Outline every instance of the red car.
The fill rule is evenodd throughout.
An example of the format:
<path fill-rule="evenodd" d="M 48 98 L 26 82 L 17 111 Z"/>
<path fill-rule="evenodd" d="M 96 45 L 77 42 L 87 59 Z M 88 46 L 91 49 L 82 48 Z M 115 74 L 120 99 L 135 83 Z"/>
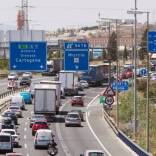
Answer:
<path fill-rule="evenodd" d="M 49 129 L 49 127 L 47 123 L 48 122 L 42 121 L 35 121 L 37 122 L 33 123 L 32 128 L 32 135 L 35 135 L 36 131 L 40 129 Z"/>
<path fill-rule="evenodd" d="M 71 104 L 72 106 L 77 105 L 84 106 L 83 98 L 80 96 L 74 96 L 71 101 Z"/>
<path fill-rule="evenodd" d="M 131 69 L 127 69 L 123 71 L 122 71 L 119 77 L 119 79 L 126 79 L 134 77 L 133 76 L 133 70 Z"/>

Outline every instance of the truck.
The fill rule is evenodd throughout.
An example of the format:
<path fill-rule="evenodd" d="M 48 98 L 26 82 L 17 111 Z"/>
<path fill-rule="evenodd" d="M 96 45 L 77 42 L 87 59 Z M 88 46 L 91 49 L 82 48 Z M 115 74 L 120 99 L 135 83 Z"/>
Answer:
<path fill-rule="evenodd" d="M 37 114 L 44 114 L 48 116 L 52 116 L 59 113 L 60 100 L 59 91 L 56 85 L 54 85 L 47 83 L 41 84 L 43 83 L 37 83 L 36 85 L 35 83 L 34 92 L 34 113 Z"/>
<path fill-rule="evenodd" d="M 59 58 L 57 59 L 55 59 L 47 60 L 47 70 L 42 72 L 42 75 L 47 76 L 55 76 L 59 71 L 63 69 L 64 64 L 63 59 Z"/>
<path fill-rule="evenodd" d="M 78 74 L 74 71 L 65 71 L 63 70 L 59 72 L 59 80 L 61 83 L 61 87 L 63 90 L 65 95 L 77 95 L 78 93 Z"/>
<path fill-rule="evenodd" d="M 99 86 L 103 84 L 104 83 L 108 83 L 109 77 L 109 64 L 107 63 L 103 63 L 101 64 L 93 65 L 89 65 L 89 70 L 85 72 L 82 73 L 80 79 L 81 80 L 86 80 L 89 84 L 91 86 Z"/>

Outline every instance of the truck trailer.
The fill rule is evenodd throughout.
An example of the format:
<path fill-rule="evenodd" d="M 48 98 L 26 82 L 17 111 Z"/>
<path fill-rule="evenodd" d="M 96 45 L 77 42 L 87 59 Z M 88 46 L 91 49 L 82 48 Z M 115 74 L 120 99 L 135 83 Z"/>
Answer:
<path fill-rule="evenodd" d="M 34 113 L 38 114 L 53 115 L 57 114 L 59 113 L 60 99 L 58 95 L 58 91 L 56 86 L 51 84 L 45 84 L 37 83 L 39 84 L 35 84 L 34 93 L 35 94 L 34 97 Z"/>
<path fill-rule="evenodd" d="M 74 71 L 60 71 L 59 74 L 59 80 L 61 83 L 61 87 L 64 91 L 64 94 L 67 95 L 77 95 L 78 93 L 78 74 Z"/>

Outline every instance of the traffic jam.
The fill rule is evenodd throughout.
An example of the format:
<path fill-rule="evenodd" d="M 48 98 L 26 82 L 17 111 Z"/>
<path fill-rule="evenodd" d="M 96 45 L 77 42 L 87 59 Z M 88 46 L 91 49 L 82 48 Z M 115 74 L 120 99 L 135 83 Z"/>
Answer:
<path fill-rule="evenodd" d="M 59 113 L 59 109 L 61 105 L 61 99 L 65 99 L 67 95 L 70 99 L 70 104 L 73 109 L 66 114 L 64 122 L 66 128 L 67 127 L 72 126 L 77 127 L 81 127 L 81 123 L 85 121 L 84 117 L 84 113 L 80 107 L 84 107 L 84 97 L 79 94 L 81 92 L 85 89 L 90 88 L 89 84 L 86 80 L 82 79 L 80 80 L 77 73 L 75 72 L 59 71 L 59 77 L 55 76 L 55 79 L 58 78 L 58 81 L 42 80 L 38 82 L 33 82 L 32 80 L 33 76 L 31 72 L 25 72 L 19 77 L 17 73 L 11 72 L 8 76 L 8 90 L 15 90 L 21 87 L 26 87 L 27 89 L 11 95 L 10 103 L 7 109 L 1 114 L 0 119 L 0 127 L 1 131 L 0 136 L 0 152 L 4 154 L 6 153 L 6 156 L 23 156 L 23 153 L 18 153 L 13 150 L 16 148 L 20 148 L 21 146 L 20 142 L 22 138 L 20 138 L 20 134 L 18 133 L 18 129 L 20 125 L 18 119 L 26 117 L 22 114 L 27 110 L 27 105 L 34 105 L 34 110 L 31 110 L 31 115 L 29 118 L 29 127 L 32 133 L 32 140 L 34 143 L 34 149 L 45 149 L 49 155 L 55 155 L 59 152 L 55 140 L 54 141 L 55 136 L 52 131 L 50 127 L 51 123 L 51 119 L 55 117 Z"/>

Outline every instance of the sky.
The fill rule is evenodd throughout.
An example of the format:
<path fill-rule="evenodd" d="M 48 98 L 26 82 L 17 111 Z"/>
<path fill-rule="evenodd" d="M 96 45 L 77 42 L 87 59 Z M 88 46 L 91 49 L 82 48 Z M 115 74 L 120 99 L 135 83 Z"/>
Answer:
<path fill-rule="evenodd" d="M 61 28 L 70 28 L 74 27 L 76 28 L 84 26 L 88 26 L 97 25 L 98 16 L 99 12 L 102 18 L 107 18 L 130 19 L 134 19 L 134 16 L 127 14 L 127 10 L 134 8 L 134 0 L 28 0 L 29 6 L 29 24 L 31 29 L 54 30 Z M 21 0 L 1 0 L 0 11 L 0 29 L 8 28 L 9 29 L 16 29 L 16 20 L 17 12 L 20 8 L 21 4 Z M 150 11 L 150 22 L 156 22 L 156 0 L 137 0 L 137 6 L 139 10 Z M 138 15 L 138 21 L 145 22 L 146 20 L 146 16 L 146 14 Z"/>

